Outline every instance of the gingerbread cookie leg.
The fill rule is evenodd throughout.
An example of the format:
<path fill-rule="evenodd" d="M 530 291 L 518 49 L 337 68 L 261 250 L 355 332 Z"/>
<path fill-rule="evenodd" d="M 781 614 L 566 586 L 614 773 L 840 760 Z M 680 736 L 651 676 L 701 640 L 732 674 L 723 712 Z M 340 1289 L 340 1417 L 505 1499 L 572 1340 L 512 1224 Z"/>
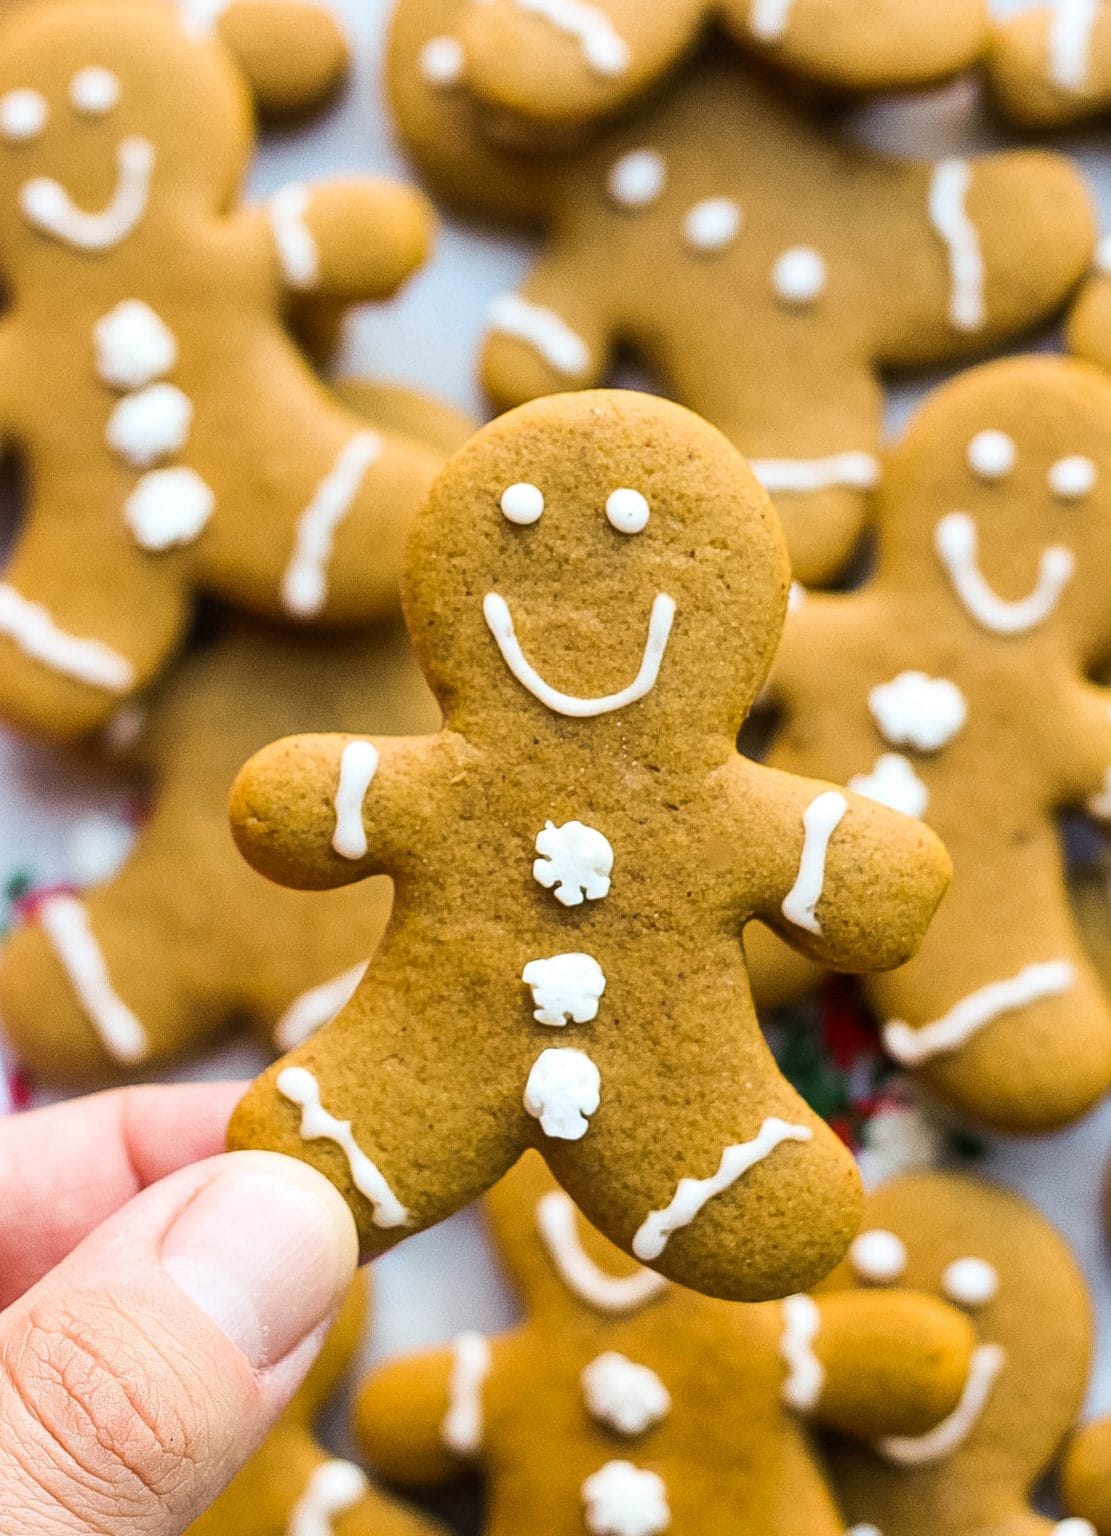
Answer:
<path fill-rule="evenodd" d="M 360 1445 L 374 1471 L 402 1488 L 425 1489 L 447 1483 L 480 1464 L 484 1445 L 484 1388 L 495 1367 L 495 1357 L 505 1353 L 505 1343 L 472 1333 L 461 1335 L 451 1349 L 433 1351 L 389 1362 L 366 1379 L 355 1402 L 354 1427 Z"/>
<path fill-rule="evenodd" d="M 276 118 L 298 117 L 310 112 L 336 93 L 349 70 L 350 58 L 348 43 L 335 17 L 324 5 L 308 0 L 225 0 L 222 10 L 210 0 L 186 0 L 186 13 L 219 10 L 218 32 L 246 75 L 261 113 Z"/>

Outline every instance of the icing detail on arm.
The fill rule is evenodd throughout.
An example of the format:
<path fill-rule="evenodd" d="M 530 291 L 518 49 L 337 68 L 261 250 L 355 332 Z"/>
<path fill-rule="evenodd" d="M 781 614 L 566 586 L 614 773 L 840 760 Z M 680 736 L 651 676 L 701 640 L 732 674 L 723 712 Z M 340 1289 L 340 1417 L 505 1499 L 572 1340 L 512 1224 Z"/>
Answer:
<path fill-rule="evenodd" d="M 182 28 L 193 36 L 208 36 L 214 31 L 217 23 L 229 6 L 232 0 L 178 0 Z"/>
<path fill-rule="evenodd" d="M 714 254 L 728 247 L 735 239 L 743 226 L 743 211 L 734 199 L 726 197 L 715 197 L 703 200 L 691 207 L 683 221 L 683 239 L 690 249 L 701 254 Z"/>
<path fill-rule="evenodd" d="M 473 1457 L 483 1448 L 484 1420 L 482 1391 L 491 1368 L 491 1351 L 488 1339 L 480 1333 L 469 1331 L 458 1336 L 452 1346 L 453 1361 L 448 1390 L 449 1406 L 441 1425 L 441 1441 L 452 1453 L 463 1458 Z"/>
<path fill-rule="evenodd" d="M 977 1347 L 973 1353 L 961 1401 L 953 1412 L 930 1432 L 918 1437 L 892 1437 L 881 1440 L 876 1447 L 879 1454 L 888 1461 L 900 1466 L 918 1466 L 931 1465 L 945 1459 L 959 1449 L 973 1431 L 986 1408 L 996 1381 L 1006 1362 L 1006 1352 L 1000 1345 L 989 1343 Z"/>
<path fill-rule="evenodd" d="M 156 156 L 154 145 L 144 137 L 128 137 L 117 148 L 118 177 L 116 189 L 108 203 L 100 212 L 92 213 L 77 208 L 65 188 L 53 178 L 37 177 L 24 184 L 19 193 L 20 207 L 27 221 L 33 228 L 78 250 L 96 252 L 107 250 L 119 244 L 136 229 L 146 212 Z"/>
<path fill-rule="evenodd" d="M 495 299 L 488 310 L 488 322 L 492 330 L 528 345 L 555 371 L 569 380 L 582 379 L 589 371 L 592 355 L 587 342 L 567 325 L 554 311 L 531 303 L 520 294 L 506 293 Z"/>
<path fill-rule="evenodd" d="M 654 600 L 641 664 L 635 680 L 620 692 L 592 699 L 578 697 L 563 693 L 548 684 L 525 658 L 516 636 L 508 604 L 499 594 L 491 592 L 483 600 L 483 612 L 487 625 L 510 672 L 538 701 L 554 712 L 572 718 L 592 718 L 622 709 L 644 698 L 655 686 L 671 631 L 676 605 L 670 597 L 660 592 Z"/>
<path fill-rule="evenodd" d="M 306 290 L 316 286 L 320 277 L 320 253 L 315 239 L 306 221 L 311 199 L 310 190 L 302 184 L 294 183 L 280 188 L 269 201 L 268 211 L 280 268 L 285 279 L 295 290 Z"/>
<path fill-rule="evenodd" d="M 313 1074 L 304 1067 L 287 1067 L 278 1074 L 275 1085 L 279 1094 L 301 1109 L 300 1134 L 304 1141 L 322 1139 L 331 1141 L 345 1154 L 355 1188 L 372 1204 L 374 1225 L 384 1229 L 407 1225 L 410 1219 L 408 1210 L 403 1206 L 379 1169 L 359 1146 L 353 1134 L 351 1122 L 339 1120 L 323 1106 L 319 1085 Z"/>
<path fill-rule="evenodd" d="M 342 448 L 332 468 L 319 485 L 297 523 L 294 552 L 282 580 L 282 599 L 287 611 L 298 617 L 312 617 L 320 613 L 327 601 L 326 567 L 333 554 L 335 531 L 348 513 L 361 488 L 365 476 L 380 455 L 382 448 L 381 438 L 375 432 L 361 431 L 354 434 Z"/>
<path fill-rule="evenodd" d="M 522 980 L 532 991 L 535 1008 L 533 1016 L 538 1023 L 554 1027 L 564 1026 L 571 1022 L 588 1023 L 598 1016 L 599 1000 L 606 990 L 606 979 L 601 967 L 593 957 L 583 953 L 570 952 L 528 962 L 522 973 Z"/>
<path fill-rule="evenodd" d="M 144 470 L 180 451 L 187 441 L 193 413 L 192 401 L 172 383 L 159 382 L 127 395 L 116 404 L 109 417 L 106 429 L 106 443 L 129 467 Z"/>
<path fill-rule="evenodd" d="M 361 740 L 347 743 L 341 756 L 338 783 L 334 799 L 336 822 L 331 845 L 340 856 L 350 860 L 359 860 L 365 857 L 369 849 L 363 818 L 364 800 L 377 771 L 379 759 L 378 751 L 370 741 Z"/>
<path fill-rule="evenodd" d="M 973 1256 L 967 1256 L 956 1260 L 947 1265 L 942 1276 L 941 1288 L 945 1296 L 951 1301 L 966 1308 L 978 1310 L 990 1304 L 998 1294 L 1000 1281 L 997 1269 L 986 1260 Z"/>
<path fill-rule="evenodd" d="M 914 1065 L 957 1050 L 1002 1015 L 1030 1006 L 1044 998 L 1067 992 L 1075 983 L 1075 968 L 1066 960 L 1030 964 L 1013 977 L 988 984 L 960 1000 L 938 1021 L 916 1028 L 902 1021 L 892 1021 L 883 1026 L 883 1041 L 889 1053 L 903 1065 Z"/>
<path fill-rule="evenodd" d="M 422 79 L 436 89 L 447 90 L 460 84 L 463 80 L 466 67 L 465 53 L 461 42 L 451 35 L 443 34 L 430 38 L 423 46 L 418 57 L 418 69 Z"/>
<path fill-rule="evenodd" d="M 921 819 L 929 806 L 929 791 L 908 758 L 896 753 L 884 753 L 877 758 L 870 774 L 855 775 L 848 781 L 847 788 L 851 791 L 908 816 Z"/>
<path fill-rule="evenodd" d="M 533 878 L 546 889 L 552 890 L 557 900 L 565 907 L 577 907 L 585 900 L 600 900 L 609 893 L 614 860 L 613 849 L 607 838 L 595 829 L 576 820 L 557 827 L 550 820 L 536 837 L 535 848 L 540 857 L 532 863 Z"/>
<path fill-rule="evenodd" d="M 848 803 L 843 795 L 836 791 L 826 791 L 816 797 L 803 812 L 804 840 L 797 879 L 792 889 L 782 902 L 781 912 L 792 924 L 816 935 L 823 931 L 815 912 L 823 894 L 829 842 L 848 810 Z"/>
<path fill-rule="evenodd" d="M 349 1461 L 331 1460 L 324 1463 L 314 1471 L 303 1495 L 291 1512 L 286 1530 L 288 1536 L 334 1536 L 333 1517 L 348 1513 L 358 1505 L 370 1492 L 369 1480 L 359 1467 Z"/>
<path fill-rule="evenodd" d="M 142 476 L 123 506 L 125 519 L 138 545 L 149 551 L 158 552 L 192 543 L 201 535 L 214 513 L 216 504 L 213 491 L 196 472 L 184 465 L 149 472 Z"/>
<path fill-rule="evenodd" d="M 789 1369 L 782 1388 L 782 1400 L 788 1407 L 801 1414 L 811 1413 L 818 1405 L 825 1383 L 826 1373 L 812 1346 L 819 1335 L 821 1319 L 818 1306 L 809 1295 L 797 1294 L 785 1299 L 782 1304 L 784 1327 L 780 1342 L 780 1356 Z"/>
<path fill-rule="evenodd" d="M 1097 246 L 1094 263 L 1096 271 L 1106 275 L 1111 274 L 1111 234 L 1105 234 L 1101 238 Z"/>
<path fill-rule="evenodd" d="M 1088 798 L 1085 803 L 1088 813 L 1097 820 L 1111 820 L 1111 766 L 1105 770 L 1103 786 L 1100 792 Z"/>
<path fill-rule="evenodd" d="M 363 961 L 332 979 L 299 995 L 289 1006 L 275 1025 L 273 1033 L 274 1044 L 280 1052 L 285 1053 L 293 1050 L 335 1017 L 352 997 L 367 968 L 367 964 Z"/>
<path fill-rule="evenodd" d="M 111 388 L 122 391 L 138 390 L 161 378 L 172 370 L 177 360 L 178 350 L 175 336 L 155 312 L 142 300 L 124 300 L 95 323 L 93 330 L 94 357 L 97 376 Z"/>
<path fill-rule="evenodd" d="M 595 1358 L 580 1374 L 585 1407 L 594 1420 L 617 1433 L 630 1438 L 641 1436 L 664 1420 L 671 1410 L 671 1397 L 658 1375 L 648 1367 L 634 1362 L 619 1352 L 607 1351 Z"/>
<path fill-rule="evenodd" d="M 571 1047 L 545 1049 L 534 1063 L 527 1079 L 523 1100 L 527 1113 L 539 1121 L 544 1134 L 554 1139 L 570 1141 L 582 1140 L 589 1128 L 589 1117 L 599 1108 L 601 1096 L 601 1077 L 597 1067 L 585 1052 Z"/>
<path fill-rule="evenodd" d="M 1001 599 L 985 580 L 978 563 L 978 532 L 973 518 L 964 512 L 951 512 L 940 520 L 935 531 L 935 549 L 959 599 L 971 617 L 985 629 L 1001 635 L 1023 634 L 1038 627 L 1051 616 L 1074 571 L 1075 561 L 1072 553 L 1066 546 L 1052 545 L 1042 551 L 1036 585 L 1026 598 L 1012 601 Z"/>
<path fill-rule="evenodd" d="M 717 1172 L 711 1178 L 701 1179 L 686 1177 L 680 1180 L 675 1193 L 667 1207 L 651 1212 L 635 1235 L 632 1246 L 634 1255 L 643 1262 L 651 1262 L 659 1258 L 673 1233 L 692 1222 L 711 1199 L 724 1193 L 745 1174 L 786 1142 L 808 1142 L 813 1138 L 810 1128 L 787 1123 L 775 1116 L 765 1119 L 756 1137 L 750 1141 L 729 1146 L 723 1151 Z"/>
<path fill-rule="evenodd" d="M 850 451 L 824 457 L 812 458 L 751 460 L 749 466 L 768 494 L 801 494 L 816 493 L 835 487 L 862 491 L 872 489 L 880 483 L 881 467 L 877 456 L 861 451 Z"/>
<path fill-rule="evenodd" d="M 573 37 L 579 42 L 585 62 L 594 73 L 606 78 L 620 77 L 628 70 L 631 60 L 629 47 L 603 10 L 582 0 L 513 0 L 519 9 L 548 21 L 553 27 Z"/>
<path fill-rule="evenodd" d="M 637 1467 L 625 1460 L 612 1460 L 586 1479 L 581 1486 L 585 1526 L 592 1536 L 659 1536 L 671 1526 L 666 1484 L 656 1473 Z"/>
<path fill-rule="evenodd" d="M 848 1257 L 854 1273 L 862 1282 L 878 1285 L 891 1285 L 901 1279 L 907 1267 L 908 1257 L 905 1245 L 895 1233 L 877 1228 L 861 1232 L 850 1246 Z"/>
<path fill-rule="evenodd" d="M 0 582 L 0 635 L 6 635 L 30 658 L 83 683 L 112 692 L 124 693 L 135 685 L 135 670 L 129 660 L 100 641 L 77 637 L 58 628 L 46 608 L 26 599 L 11 584 Z"/>
<path fill-rule="evenodd" d="M 1101 10 L 1100 0 L 1053 0 L 1049 23 L 1048 39 L 1050 72 L 1053 83 L 1063 90 L 1074 93 L 1083 91 L 1089 75 L 1091 46 L 1095 26 Z"/>
<path fill-rule="evenodd" d="M 753 36 L 765 41 L 773 41 L 782 38 L 787 32 L 794 0 L 754 0 L 749 19 L 749 30 Z"/>
<path fill-rule="evenodd" d="M 601 1312 L 612 1315 L 623 1315 L 637 1311 L 659 1297 L 668 1287 L 669 1283 L 664 1277 L 644 1268 L 630 1275 L 614 1276 L 603 1271 L 584 1250 L 578 1235 L 576 1209 L 569 1196 L 561 1191 L 552 1191 L 541 1197 L 536 1210 L 536 1221 L 540 1237 L 558 1274 L 565 1285 L 579 1300 Z"/>
<path fill-rule="evenodd" d="M 615 161 L 608 173 L 606 185 L 609 196 L 614 203 L 623 208 L 637 210 L 648 207 L 658 201 L 667 184 L 667 163 L 660 153 L 651 149 L 644 148 L 628 152 Z"/>
<path fill-rule="evenodd" d="M 82 1008 L 110 1056 L 117 1062 L 131 1064 L 144 1060 L 149 1053 L 149 1041 L 143 1025 L 117 994 L 110 979 L 104 955 L 91 929 L 90 916 L 85 903 L 71 896 L 52 896 L 43 901 L 38 912 L 39 920 Z"/>
<path fill-rule="evenodd" d="M 967 214 L 967 195 L 971 186 L 973 172 L 969 162 L 953 158 L 941 161 L 936 167 L 931 178 L 928 207 L 931 226 L 946 245 L 951 279 L 949 319 L 958 331 L 970 332 L 982 329 L 986 322 L 985 284 L 986 270 L 978 231 Z"/>
<path fill-rule="evenodd" d="M 960 688 L 948 679 L 931 677 L 920 671 L 904 671 L 888 682 L 871 688 L 868 697 L 869 710 L 880 734 L 892 745 L 909 746 L 922 753 L 937 753 L 956 736 L 967 722 L 967 704 Z"/>

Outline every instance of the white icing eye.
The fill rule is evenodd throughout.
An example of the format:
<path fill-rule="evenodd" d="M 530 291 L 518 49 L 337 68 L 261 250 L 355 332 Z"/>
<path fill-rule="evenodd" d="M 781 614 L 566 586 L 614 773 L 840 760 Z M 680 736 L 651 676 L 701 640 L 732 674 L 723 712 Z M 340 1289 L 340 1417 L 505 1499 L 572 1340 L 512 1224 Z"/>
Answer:
<path fill-rule="evenodd" d="M 665 187 L 667 176 L 666 163 L 661 155 L 651 150 L 643 149 L 630 152 L 617 160 L 611 168 L 607 181 L 607 188 L 612 201 L 623 207 L 637 209 L 649 206 L 659 198 Z"/>
<path fill-rule="evenodd" d="M 508 521 L 519 526 L 526 526 L 534 524 L 539 520 L 544 510 L 544 497 L 538 487 L 526 482 L 512 484 L 504 491 L 500 503 L 501 511 Z"/>
<path fill-rule="evenodd" d="M 1011 473 L 1016 463 L 1017 451 L 1015 443 L 1005 432 L 990 429 L 978 433 L 969 443 L 967 453 L 968 465 L 974 475 L 985 481 L 999 481 Z"/>
<path fill-rule="evenodd" d="M 619 532 L 630 535 L 639 533 L 646 527 L 650 516 L 650 509 L 647 501 L 641 493 L 633 489 L 621 488 L 611 493 L 606 503 L 606 516 L 611 525 Z"/>
<path fill-rule="evenodd" d="M 999 1276 L 994 1267 L 985 1260 L 975 1257 L 965 1257 L 952 1262 L 945 1269 L 942 1276 L 942 1290 L 951 1301 L 969 1308 L 980 1308 L 992 1303 L 999 1291 Z"/>
<path fill-rule="evenodd" d="M 444 89 L 457 85 L 463 78 L 465 67 L 465 55 L 462 45 L 457 38 L 447 35 L 432 37 L 420 51 L 418 67 L 422 78 L 429 84 Z"/>
<path fill-rule="evenodd" d="M 47 101 L 39 92 L 29 89 L 16 89 L 0 97 L 0 135 L 12 142 L 23 142 L 32 140 L 40 135 L 47 123 L 49 112 Z"/>
<path fill-rule="evenodd" d="M 859 1279 L 875 1284 L 891 1284 L 901 1278 L 905 1271 L 908 1260 L 906 1247 L 897 1235 L 885 1229 L 873 1229 L 860 1233 L 849 1249 L 850 1264 Z"/>
<path fill-rule="evenodd" d="M 772 286 L 779 298 L 792 307 L 804 307 L 814 303 L 824 291 L 827 283 L 827 267 L 824 258 L 814 248 L 796 247 L 783 252 L 772 268 Z"/>
<path fill-rule="evenodd" d="M 77 72 L 70 81 L 69 92 L 71 102 L 76 111 L 86 116 L 101 116 L 112 110 L 120 98 L 120 83 L 118 77 L 107 69 L 97 66 L 90 66 Z"/>
<path fill-rule="evenodd" d="M 698 252 L 713 253 L 725 248 L 734 240 L 742 225 L 743 219 L 742 211 L 737 203 L 730 198 L 709 198 L 696 204 L 687 213 L 683 227 L 683 236 L 687 245 Z"/>
<path fill-rule="evenodd" d="M 1049 488 L 1054 497 L 1063 500 L 1079 500 L 1090 494 L 1095 488 L 1098 478 L 1098 471 L 1092 460 L 1083 456 L 1071 456 L 1059 460 L 1051 466 L 1048 476 Z"/>

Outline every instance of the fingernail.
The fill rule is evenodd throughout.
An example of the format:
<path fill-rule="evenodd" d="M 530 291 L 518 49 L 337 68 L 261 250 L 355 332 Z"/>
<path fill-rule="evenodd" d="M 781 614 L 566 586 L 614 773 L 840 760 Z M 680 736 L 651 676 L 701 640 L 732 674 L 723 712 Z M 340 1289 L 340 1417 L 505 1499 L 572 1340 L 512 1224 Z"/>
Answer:
<path fill-rule="evenodd" d="M 220 1172 L 202 1189 L 176 1219 L 163 1240 L 161 1259 L 166 1272 L 200 1309 L 219 1326 L 257 1370 L 277 1364 L 335 1311 L 352 1280 L 358 1254 L 352 1216 L 334 1188 L 312 1168 L 276 1154 L 244 1152 L 228 1155 Z"/>

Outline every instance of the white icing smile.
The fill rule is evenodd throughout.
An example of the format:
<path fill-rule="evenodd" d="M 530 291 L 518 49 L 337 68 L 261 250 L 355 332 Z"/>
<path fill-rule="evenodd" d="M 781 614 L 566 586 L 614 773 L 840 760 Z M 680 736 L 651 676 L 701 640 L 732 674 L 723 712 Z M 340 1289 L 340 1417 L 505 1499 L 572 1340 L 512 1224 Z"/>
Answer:
<path fill-rule="evenodd" d="M 935 549 L 959 599 L 972 618 L 984 628 L 1001 635 L 1016 635 L 1026 633 L 1040 626 L 1052 615 L 1065 588 L 1073 575 L 1075 562 L 1072 552 L 1064 546 L 1052 545 L 1043 550 L 1036 584 L 1027 597 L 1013 602 L 1000 598 L 984 577 L 978 562 L 978 536 L 974 519 L 964 512 L 952 512 L 940 520 L 935 533 Z"/>
<path fill-rule="evenodd" d="M 128 137 L 117 148 L 118 177 L 116 187 L 107 204 L 97 213 L 77 208 L 65 187 L 53 178 L 37 177 L 25 183 L 20 192 L 20 207 L 29 224 L 37 230 L 79 250 L 97 252 L 109 249 L 121 242 L 136 229 L 146 213 L 156 156 L 153 144 L 143 137 Z"/>
<path fill-rule="evenodd" d="M 488 627 L 510 672 L 536 698 L 555 713 L 574 718 L 591 718 L 619 710 L 645 697 L 656 683 L 670 634 L 676 608 L 674 600 L 661 592 L 654 600 L 641 664 L 636 678 L 622 691 L 596 698 L 580 698 L 563 693 L 548 684 L 526 659 L 516 636 L 508 603 L 497 593 L 488 593 L 483 602 L 483 612 Z"/>

